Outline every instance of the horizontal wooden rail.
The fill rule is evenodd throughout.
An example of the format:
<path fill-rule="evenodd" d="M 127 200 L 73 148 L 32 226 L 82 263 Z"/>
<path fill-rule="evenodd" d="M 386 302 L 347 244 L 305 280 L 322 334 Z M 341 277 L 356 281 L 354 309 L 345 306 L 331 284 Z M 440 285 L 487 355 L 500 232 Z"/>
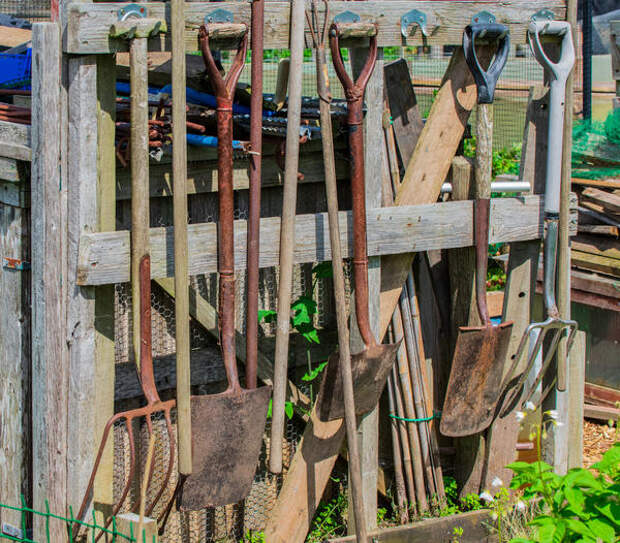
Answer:
<path fill-rule="evenodd" d="M 345 11 L 352 11 L 359 15 L 363 21 L 373 21 L 379 25 L 378 39 L 381 46 L 429 45 L 460 44 L 463 30 L 473 15 L 485 8 L 494 14 L 498 22 L 509 25 L 512 43 L 526 43 L 525 31 L 531 15 L 542 8 L 552 9 L 557 19 L 564 20 L 566 12 L 564 0 L 506 0 L 500 3 L 494 1 L 461 1 L 439 0 L 412 2 L 401 0 L 388 0 L 379 2 L 371 1 L 352 4 L 346 1 L 330 1 L 330 13 L 334 16 Z M 64 47 L 65 52 L 79 54 L 107 53 L 127 50 L 127 43 L 123 40 L 114 40 L 109 37 L 110 29 L 117 20 L 117 12 L 122 3 L 72 3 L 67 11 Z M 216 9 L 224 9 L 233 13 L 235 23 L 250 23 L 250 2 L 220 2 L 216 6 L 208 2 L 189 2 L 186 6 L 186 47 L 188 51 L 197 51 L 197 30 L 207 14 Z M 265 48 L 289 48 L 289 28 L 290 2 L 270 1 L 265 4 Z M 406 39 L 401 35 L 401 17 L 413 7 L 427 14 L 430 36 L 423 40 L 420 30 L 411 28 Z M 159 18 L 169 26 L 169 11 L 166 3 L 154 2 L 148 4 L 150 18 Z M 168 35 L 160 38 L 153 38 L 151 50 L 169 50 Z M 310 35 L 306 34 L 306 46 L 310 47 Z"/>
<path fill-rule="evenodd" d="M 368 248 L 370 256 L 424 251 L 432 249 L 446 249 L 473 245 L 472 201 L 462 201 L 413 206 L 406 206 L 372 209 L 368 211 Z M 99 285 L 129 281 L 129 231 L 116 232 L 87 234 L 81 236 L 78 267 L 79 285 Z M 490 243 L 519 241 L 539 238 L 543 230 L 543 199 L 537 195 L 519 198 L 505 198 L 492 200 Z M 296 221 L 296 245 L 294 258 L 296 263 L 326 261 L 331 257 L 326 213 L 298 215 Z M 189 270 L 192 275 L 216 272 L 217 267 L 217 223 L 204 223 L 189 225 Z M 169 227 L 151 228 L 152 278 L 173 276 L 173 229 Z M 272 267 L 278 264 L 280 217 L 261 219 L 261 267 Z M 240 270 L 246 268 L 246 221 L 238 220 L 235 224 L 235 267 Z M 350 257 L 352 244 L 351 212 L 340 212 L 343 257 Z"/>

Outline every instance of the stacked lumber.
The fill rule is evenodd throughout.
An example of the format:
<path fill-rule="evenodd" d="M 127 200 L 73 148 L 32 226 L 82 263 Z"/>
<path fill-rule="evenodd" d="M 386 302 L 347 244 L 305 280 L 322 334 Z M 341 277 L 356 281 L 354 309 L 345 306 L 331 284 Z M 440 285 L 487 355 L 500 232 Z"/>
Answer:
<path fill-rule="evenodd" d="M 579 213 L 578 230 L 578 235 L 573 239 L 571 249 L 572 267 L 614 277 L 620 277 L 620 244 L 619 240 L 620 214 L 620 180 L 591 181 L 573 179 L 573 187 L 578 189 L 578 209 Z"/>

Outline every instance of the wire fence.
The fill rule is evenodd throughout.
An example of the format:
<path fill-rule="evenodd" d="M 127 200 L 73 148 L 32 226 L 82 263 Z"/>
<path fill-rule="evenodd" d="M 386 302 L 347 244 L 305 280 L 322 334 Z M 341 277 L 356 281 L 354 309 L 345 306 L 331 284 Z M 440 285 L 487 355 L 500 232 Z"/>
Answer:
<path fill-rule="evenodd" d="M 93 511 L 93 523 L 78 520 L 73 515 L 72 507 L 67 518 L 50 512 L 49 503 L 45 501 L 45 512 L 38 511 L 26 505 L 23 495 L 21 498 L 22 506 L 12 506 L 0 503 L 0 513 L 11 511 L 20 515 L 20 527 L 10 526 L 3 522 L 0 531 L 0 540 L 5 540 L 23 543 L 52 543 L 50 526 L 54 522 L 59 522 L 65 525 L 68 541 L 78 540 L 82 542 L 90 541 L 95 543 L 102 535 L 106 535 L 106 541 L 112 543 L 156 543 L 157 536 L 147 537 L 144 529 L 140 538 L 134 532 L 133 525 L 130 525 L 129 534 L 122 533 L 117 527 L 117 519 L 113 518 L 108 527 L 98 524 Z M 44 522 L 45 540 L 35 540 L 30 526 L 40 520 Z"/>
<path fill-rule="evenodd" d="M 0 0 L 0 14 L 5 14 L 20 18 L 32 20 L 48 20 L 50 17 L 51 0 Z"/>

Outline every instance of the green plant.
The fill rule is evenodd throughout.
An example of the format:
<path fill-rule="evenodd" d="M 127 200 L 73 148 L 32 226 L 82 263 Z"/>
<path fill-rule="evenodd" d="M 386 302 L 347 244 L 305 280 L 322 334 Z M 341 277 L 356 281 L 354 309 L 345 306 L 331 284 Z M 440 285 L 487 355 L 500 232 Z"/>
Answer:
<path fill-rule="evenodd" d="M 453 527 L 451 543 L 459 543 L 464 532 L 463 528 L 459 526 Z"/>
<path fill-rule="evenodd" d="M 499 175 L 506 174 L 518 175 L 520 164 L 522 147 L 522 143 L 516 143 L 508 147 L 493 151 L 492 156 L 492 177 L 494 178 Z M 476 137 L 474 136 L 463 141 L 463 155 L 470 158 L 475 158 L 476 144 Z"/>
<path fill-rule="evenodd" d="M 307 371 L 302 377 L 302 381 L 310 383 L 309 392 L 311 405 L 314 401 L 314 390 L 313 383 L 323 371 L 327 365 L 326 361 L 320 362 L 313 367 L 310 350 L 310 344 L 320 344 L 318 330 L 315 326 L 315 316 L 318 316 L 317 305 L 314 299 L 315 290 L 319 281 L 332 276 L 332 265 L 330 260 L 319 264 L 311 270 L 312 280 L 310 289 L 291 303 L 291 314 L 290 321 L 292 328 L 298 332 L 307 342 L 306 354 L 307 362 Z M 275 323 L 277 319 L 277 310 L 259 310 L 258 315 L 259 321 L 267 323 Z M 289 419 L 293 417 L 294 411 L 298 407 L 304 414 L 308 414 L 303 410 L 290 402 L 285 403 L 285 412 Z M 272 404 L 270 400 L 268 418 L 272 416 Z"/>
<path fill-rule="evenodd" d="M 249 529 L 244 535 L 243 539 L 238 543 L 265 543 L 265 537 L 263 532 L 255 532 Z"/>
<path fill-rule="evenodd" d="M 337 496 L 327 503 L 320 504 L 306 541 L 308 543 L 318 543 L 330 538 L 345 535 L 346 533 L 347 522 L 348 500 L 346 492 L 340 491 Z"/>
<path fill-rule="evenodd" d="M 459 497 L 458 489 L 456 480 L 452 477 L 446 476 L 444 479 L 444 486 L 446 498 L 446 504 L 439 512 L 439 516 L 443 517 L 465 512 L 482 509 L 484 506 L 479 496 L 475 494 L 468 494 L 465 496 Z"/>
<path fill-rule="evenodd" d="M 542 443 L 551 425 L 557 425 L 557 411 L 545 411 L 543 422 L 532 426 L 531 437 L 536 443 L 538 459 L 535 463 L 516 462 L 507 466 L 515 473 L 509 487 L 521 491 L 523 500 L 527 503 L 537 502 L 540 512 L 527 524 L 533 531 L 525 537 L 513 537 L 510 543 L 574 543 L 612 543 L 620 541 L 620 442 L 616 442 L 604 455 L 601 461 L 593 465 L 591 469 L 575 468 L 570 470 L 564 475 L 555 474 L 552 467 L 541 460 Z M 522 420 L 524 414 L 520 412 L 518 419 Z"/>

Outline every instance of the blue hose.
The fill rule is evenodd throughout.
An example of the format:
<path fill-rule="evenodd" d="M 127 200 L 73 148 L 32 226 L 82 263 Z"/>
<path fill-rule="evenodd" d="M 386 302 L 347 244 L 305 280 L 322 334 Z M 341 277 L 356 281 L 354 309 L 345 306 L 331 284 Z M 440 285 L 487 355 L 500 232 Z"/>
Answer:
<path fill-rule="evenodd" d="M 187 133 L 187 140 L 188 144 L 197 146 L 210 147 L 217 147 L 218 143 L 218 138 L 214 136 L 202 135 L 197 134 L 193 134 Z M 238 140 L 233 140 L 232 145 L 233 149 L 244 150 L 246 143 Z"/>

